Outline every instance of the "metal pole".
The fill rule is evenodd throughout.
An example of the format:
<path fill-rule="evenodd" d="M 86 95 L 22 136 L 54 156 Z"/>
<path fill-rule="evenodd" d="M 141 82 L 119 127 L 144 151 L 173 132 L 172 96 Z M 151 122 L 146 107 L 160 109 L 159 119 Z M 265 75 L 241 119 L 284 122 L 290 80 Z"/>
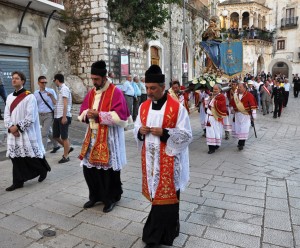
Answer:
<path fill-rule="evenodd" d="M 186 73 L 184 71 L 184 65 L 186 62 L 186 54 L 185 37 L 185 1 L 187 0 L 183 0 L 183 51 L 182 56 L 183 54 L 183 58 L 182 63 L 183 61 L 182 68 L 182 84 L 184 85 L 186 82 Z"/>
<path fill-rule="evenodd" d="M 173 75 L 173 56 L 172 51 L 173 53 L 172 44 L 172 19 L 171 21 L 172 7 L 170 3 L 169 5 L 169 13 L 170 17 L 169 22 L 170 35 L 169 33 L 170 40 L 169 38 L 170 46 L 170 82 L 172 81 Z"/>

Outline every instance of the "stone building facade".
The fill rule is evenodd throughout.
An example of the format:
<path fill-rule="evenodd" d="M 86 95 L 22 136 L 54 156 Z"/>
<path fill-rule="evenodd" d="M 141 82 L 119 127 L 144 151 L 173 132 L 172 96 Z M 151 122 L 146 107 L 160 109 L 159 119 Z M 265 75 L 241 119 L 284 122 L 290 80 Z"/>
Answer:
<path fill-rule="evenodd" d="M 296 73 L 300 73 L 300 29 L 298 23 L 298 17 L 300 13 L 300 3 L 296 0 L 286 0 L 282 1 L 266 0 L 249 1 L 243 0 L 226 0 L 219 4 L 217 8 L 217 13 L 220 18 L 221 29 L 237 28 L 248 35 L 242 35 L 244 47 L 244 73 L 249 72 L 256 74 L 262 70 L 276 74 L 281 72 L 290 78 Z M 251 25 L 254 29 L 253 36 L 251 34 Z M 248 26 L 250 31 L 244 31 Z"/>
<path fill-rule="evenodd" d="M 263 1 L 228 0 L 219 4 L 217 10 L 217 15 L 219 16 L 221 29 L 230 36 L 232 37 L 231 32 L 239 34 L 232 38 L 234 38 L 243 40 L 243 74 L 249 73 L 256 75 L 262 71 L 269 71 L 268 65 L 270 64 L 273 58 L 273 34 L 270 29 L 270 22 L 269 18 L 272 9 L 267 6 Z"/>
<path fill-rule="evenodd" d="M 181 81 L 185 81 L 192 80 L 195 76 L 199 76 L 201 68 L 203 65 L 203 59 L 200 55 L 199 43 L 208 18 L 205 5 L 200 0 L 194 0 L 186 1 L 185 7 L 175 4 L 168 6 L 171 19 L 165 23 L 161 29 L 155 30 L 158 37 L 156 40 L 143 39 L 134 41 L 131 44 L 121 32 L 117 31 L 118 24 L 111 21 L 109 17 L 106 0 L 66 0 L 64 3 L 67 10 L 76 6 L 77 10 L 85 11 L 90 20 L 81 22 L 80 27 L 82 38 L 80 44 L 79 50 L 77 50 L 78 56 L 74 56 L 76 59 L 71 62 L 72 66 L 72 73 L 78 75 L 83 81 L 85 86 L 89 87 L 92 86 L 89 77 L 90 67 L 93 62 L 101 59 L 105 60 L 110 71 L 114 71 L 116 75 L 115 83 L 119 83 L 125 79 L 125 74 L 129 73 L 135 75 L 143 76 L 147 68 L 152 64 L 159 64 L 166 76 L 166 83 L 170 82 L 172 78 L 177 78 Z M 188 69 L 184 73 L 184 68 Z"/>
<path fill-rule="evenodd" d="M 37 78 L 41 75 L 45 75 L 51 83 L 54 74 L 59 72 L 66 73 L 70 70 L 69 66 L 68 57 L 65 53 L 65 48 L 63 41 L 65 25 L 59 21 L 59 11 L 64 10 L 61 0 L 44 1 L 30 0 L 0 0 L 0 78 L 3 82 L 7 93 L 11 93 L 13 89 L 11 85 L 11 72 L 15 70 L 23 71 L 27 77 L 26 88 L 32 91 L 37 88 Z M 3 110 L 3 103 L 1 98 L 0 107 Z"/>

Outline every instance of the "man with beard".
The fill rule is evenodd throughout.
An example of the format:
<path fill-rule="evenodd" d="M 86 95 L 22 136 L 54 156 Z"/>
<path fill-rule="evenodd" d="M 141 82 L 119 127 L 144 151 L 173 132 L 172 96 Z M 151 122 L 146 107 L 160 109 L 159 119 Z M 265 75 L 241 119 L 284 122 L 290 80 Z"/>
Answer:
<path fill-rule="evenodd" d="M 80 115 L 78 119 L 88 124 L 86 135 L 84 140 L 79 158 L 81 159 L 81 166 L 83 166 L 83 173 L 89 189 L 89 201 L 84 204 L 83 208 L 90 208 L 100 201 L 104 203 L 103 213 L 111 212 L 117 203 L 121 198 L 122 190 L 120 172 L 126 163 L 124 128 L 127 126 L 130 114 L 124 97 L 122 91 L 113 84 L 108 81 L 106 75 L 107 71 L 105 62 L 101 60 L 92 64 L 91 69 L 91 77 L 94 87 L 86 96 L 80 110 Z"/>
<path fill-rule="evenodd" d="M 157 247 L 160 245 L 166 245 L 171 246 L 174 240 L 179 234 L 179 205 L 180 193 L 185 187 L 189 179 L 189 167 L 188 146 L 192 139 L 192 134 L 189 117 L 185 108 L 175 99 L 165 92 L 165 76 L 161 71 L 160 67 L 156 65 L 152 65 L 145 73 L 145 78 L 148 100 L 141 104 L 138 117 L 135 123 L 134 133 L 138 146 L 141 151 L 142 161 L 142 190 L 143 194 L 152 204 L 151 209 L 143 230 L 142 240 L 147 244 L 146 247 Z"/>

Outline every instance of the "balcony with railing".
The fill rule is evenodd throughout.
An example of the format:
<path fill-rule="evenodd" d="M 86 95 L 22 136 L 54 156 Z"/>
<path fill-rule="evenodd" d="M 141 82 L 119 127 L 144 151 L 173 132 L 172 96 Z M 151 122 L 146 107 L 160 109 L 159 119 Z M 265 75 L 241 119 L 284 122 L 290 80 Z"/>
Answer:
<path fill-rule="evenodd" d="M 270 31 L 258 29 L 257 28 L 255 29 L 247 29 L 239 30 L 237 29 L 221 30 L 221 36 L 223 41 L 230 39 L 237 40 L 250 41 L 263 41 L 267 42 L 272 43 L 274 39 L 274 35 L 275 33 L 273 30 L 272 32 Z"/>
<path fill-rule="evenodd" d="M 298 26 L 298 15 L 297 17 L 283 18 L 281 20 L 281 29 L 288 29 L 297 28 Z"/>

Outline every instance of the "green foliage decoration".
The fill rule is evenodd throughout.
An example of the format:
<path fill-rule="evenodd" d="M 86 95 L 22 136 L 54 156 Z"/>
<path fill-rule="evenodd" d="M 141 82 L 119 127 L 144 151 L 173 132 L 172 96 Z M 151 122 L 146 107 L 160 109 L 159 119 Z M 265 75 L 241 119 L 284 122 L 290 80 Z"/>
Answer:
<path fill-rule="evenodd" d="M 131 42 L 138 40 L 147 38 L 152 39 L 156 39 L 155 29 L 161 28 L 166 21 L 170 18 L 169 13 L 168 4 L 179 4 L 182 0 L 118 0 L 108 0 L 107 5 L 111 20 L 119 24 L 118 31 L 121 31 L 127 38 Z"/>

